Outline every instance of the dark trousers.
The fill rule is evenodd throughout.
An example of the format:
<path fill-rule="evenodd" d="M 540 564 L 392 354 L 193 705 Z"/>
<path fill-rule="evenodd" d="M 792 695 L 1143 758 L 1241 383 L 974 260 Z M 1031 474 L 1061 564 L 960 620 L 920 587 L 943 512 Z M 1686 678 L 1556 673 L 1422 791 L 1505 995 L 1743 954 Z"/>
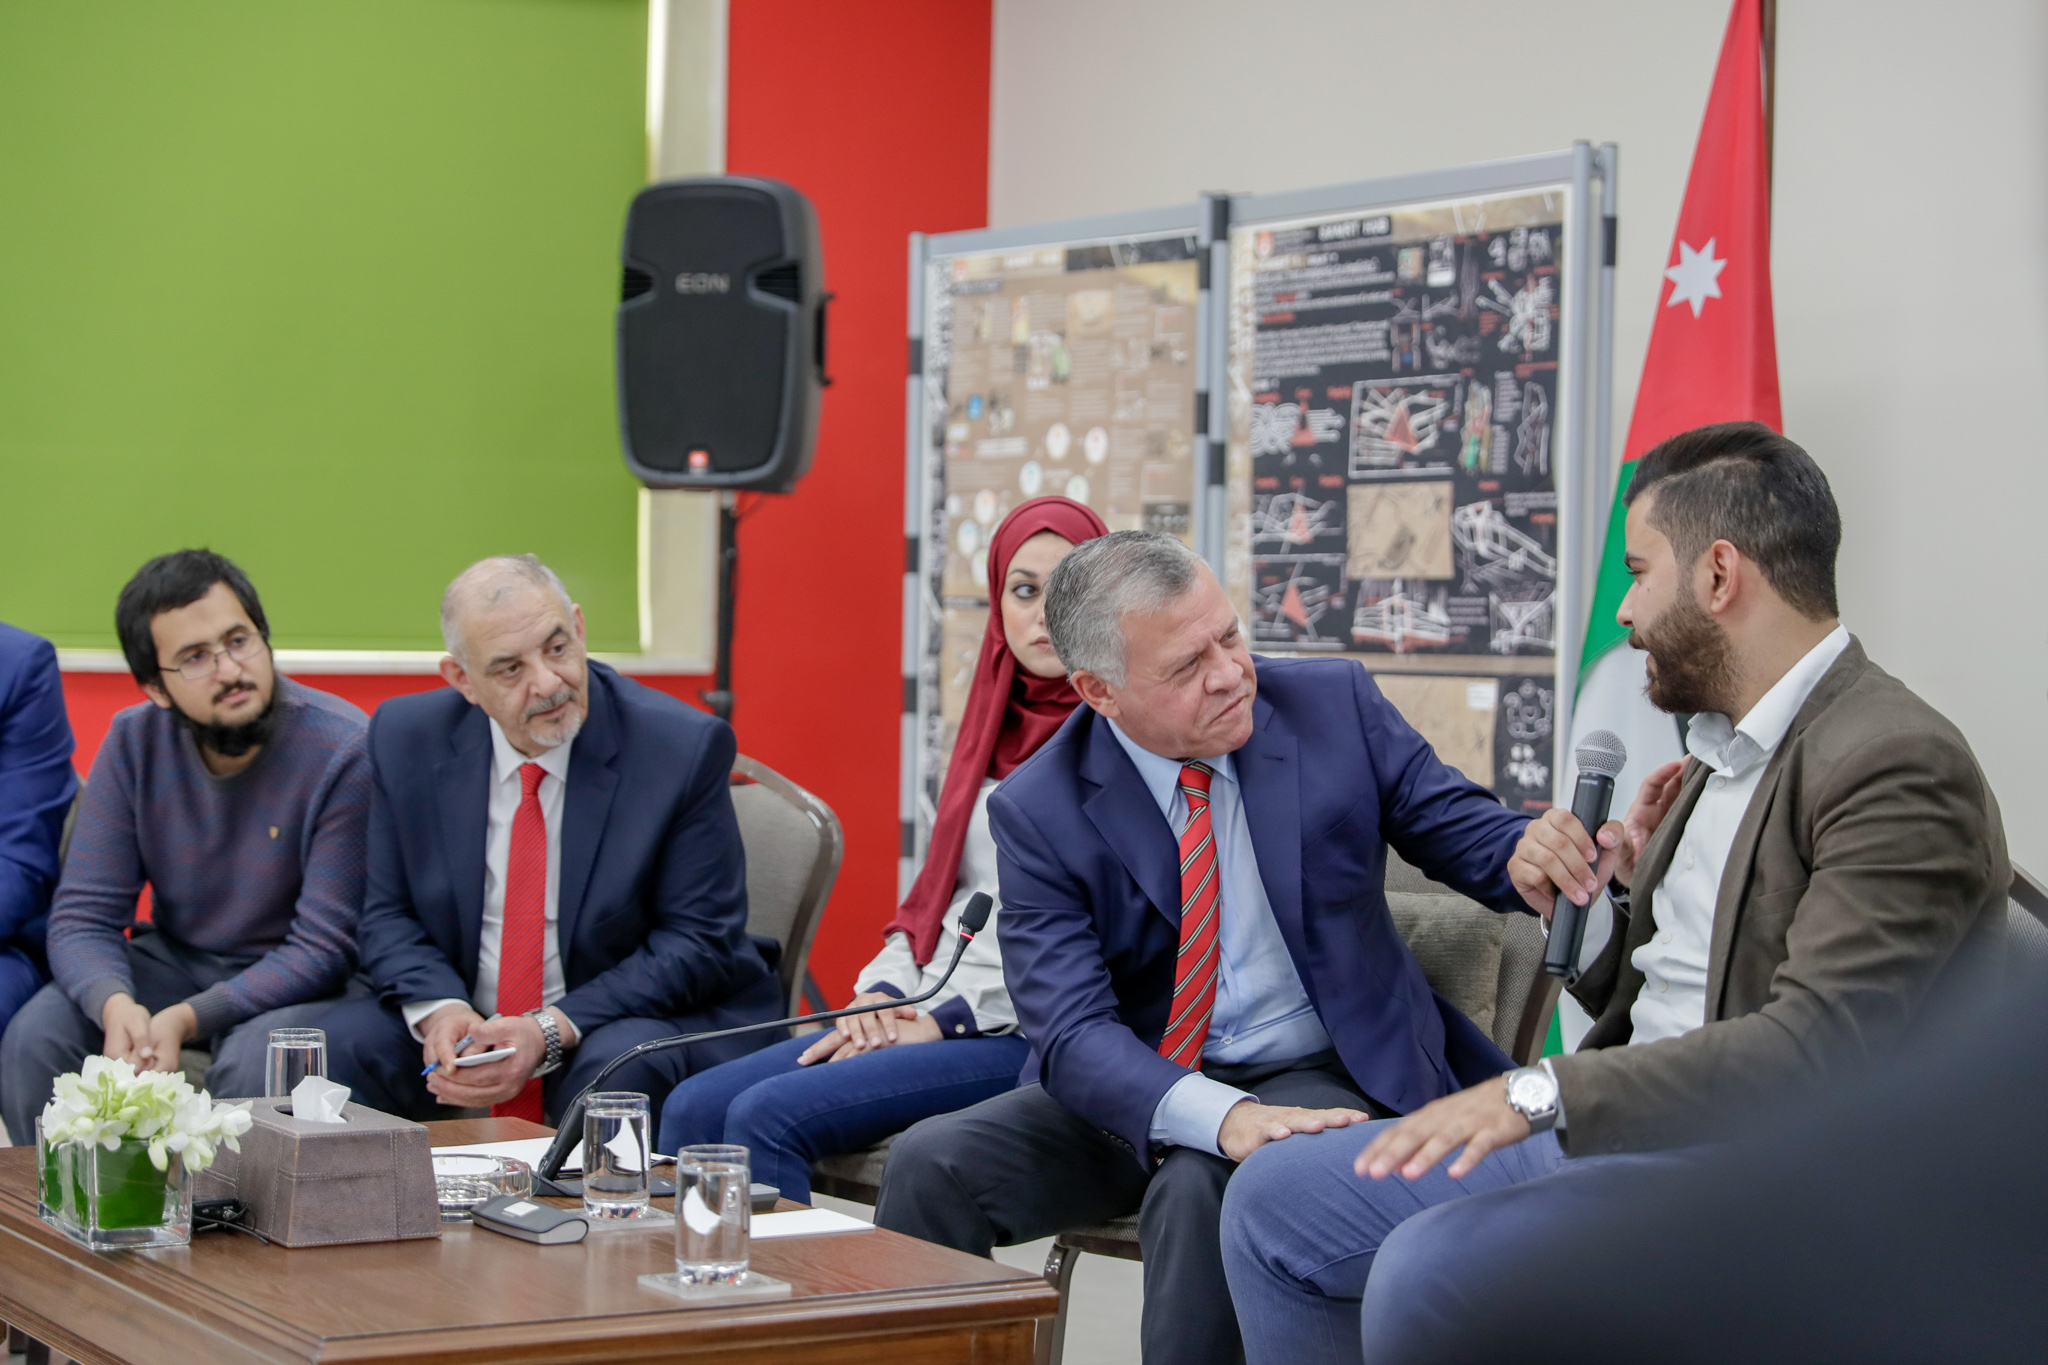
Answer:
<path fill-rule="evenodd" d="M 52 1096 L 55 1077 L 75 1070 L 105 1043 L 100 1020 L 88 1018 L 55 983 L 41 987 L 15 1014 L 0 1042 L 0 1116 L 16 1144 L 32 1142 L 34 1120 Z M 125 948 L 136 1001 L 154 1014 L 240 973 L 257 959 L 216 954 L 175 942 L 159 931 L 138 931 Z M 217 1100 L 263 1095 L 268 1037 L 273 1028 L 313 1026 L 343 995 L 267 1011 L 222 1031 L 215 1039 L 191 1039 L 190 1047 L 211 1047 L 213 1058 L 204 1086 Z"/>
<path fill-rule="evenodd" d="M 1225 1188 L 1237 1168 L 1231 1161 L 1189 1148 L 1169 1147 L 1157 1167 L 1148 1171 L 1130 1149 L 1032 1084 L 956 1113 L 922 1121 L 894 1141 L 877 1208 L 877 1225 L 985 1257 L 994 1246 L 1030 1241 L 1139 1210 L 1145 1293 L 1141 1327 L 1144 1364 L 1243 1361 L 1243 1347 L 1221 1259 L 1219 1221 Z M 1376 1110 L 1331 1054 L 1293 1062 L 1204 1067 L 1205 1075 L 1252 1092 L 1264 1104 Z"/>
<path fill-rule="evenodd" d="M 398 1008 L 377 999 L 360 999 L 335 1008 L 317 1022 L 328 1033 L 329 1077 L 352 1088 L 352 1098 L 382 1112 L 422 1121 L 442 1115 L 422 1075 L 422 1045 L 414 1040 Z M 781 1015 L 780 987 L 774 976 L 765 976 L 728 999 L 695 1014 L 671 1018 L 632 1018 L 617 1020 L 589 1031 L 561 1068 L 543 1080 L 544 1111 L 551 1124 L 604 1066 L 634 1046 L 659 1038 L 774 1020 Z M 695 1072 L 732 1060 L 780 1039 L 780 1029 L 745 1037 L 650 1054 L 622 1068 L 606 1081 L 606 1089 L 647 1093 L 653 1113 L 658 1113 L 672 1088 Z"/>

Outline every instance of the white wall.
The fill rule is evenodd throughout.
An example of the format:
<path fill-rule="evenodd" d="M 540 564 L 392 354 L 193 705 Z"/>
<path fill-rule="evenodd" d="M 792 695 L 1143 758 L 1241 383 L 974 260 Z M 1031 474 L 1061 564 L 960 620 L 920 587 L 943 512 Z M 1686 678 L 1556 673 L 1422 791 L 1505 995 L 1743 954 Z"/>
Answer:
<path fill-rule="evenodd" d="M 2048 383 L 2048 16 L 2037 0 L 1930 5 L 1918 0 L 1787 0 L 1780 10 L 1774 275 L 1786 426 L 1827 468 L 1846 520 L 1840 578 L 1845 619 L 1873 655 L 1964 728 L 2001 797 L 2014 858 L 2048 873 L 2048 531 L 2048 446 L 2039 412 Z M 1001 225 L 1182 202 L 1204 188 L 1269 192 L 1557 149 L 1579 138 L 1621 145 L 1615 423 L 1618 456 L 1728 7 L 1727 0 L 1464 0 L 1463 4 L 1333 0 L 995 0 L 990 220 Z"/>

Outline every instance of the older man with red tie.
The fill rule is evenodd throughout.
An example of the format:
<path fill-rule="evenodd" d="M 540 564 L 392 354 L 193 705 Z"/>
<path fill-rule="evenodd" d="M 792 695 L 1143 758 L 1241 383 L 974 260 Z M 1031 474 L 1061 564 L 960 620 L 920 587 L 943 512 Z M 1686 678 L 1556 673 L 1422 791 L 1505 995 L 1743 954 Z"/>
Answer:
<path fill-rule="evenodd" d="M 368 885 L 359 934 L 363 965 L 380 998 L 349 1002 L 326 1016 L 332 1074 L 373 1107 L 413 1117 L 431 1116 L 436 1102 L 542 1121 L 576 1095 L 598 1069 L 636 1044 L 658 1037 L 770 1020 L 780 1013 L 778 983 L 747 934 L 744 860 L 728 785 L 736 745 L 729 726 L 587 660 L 582 615 L 552 571 L 529 555 L 484 559 L 454 580 L 442 604 L 447 690 L 387 702 L 372 721 L 369 740 L 373 774 Z M 647 1092 L 656 1108 L 683 1076 L 773 1040 L 765 1035 L 651 1056 L 617 1073 L 617 1088 Z M 508 1049 L 504 1059 L 457 1067 L 458 1057 Z"/>

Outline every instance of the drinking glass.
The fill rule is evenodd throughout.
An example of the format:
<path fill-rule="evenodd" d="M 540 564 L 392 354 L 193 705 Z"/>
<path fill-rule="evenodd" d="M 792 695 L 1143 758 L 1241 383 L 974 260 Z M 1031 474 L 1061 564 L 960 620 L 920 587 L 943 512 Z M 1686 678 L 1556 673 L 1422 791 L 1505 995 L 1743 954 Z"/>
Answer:
<path fill-rule="evenodd" d="M 638 1092 L 601 1092 L 590 1095 L 585 1103 L 582 1160 L 585 1215 L 599 1219 L 635 1218 L 647 1214 L 649 1195 L 649 1096 Z"/>
<path fill-rule="evenodd" d="M 267 1055 L 265 1097 L 288 1097 L 299 1082 L 309 1076 L 326 1077 L 326 1039 L 324 1030 L 316 1028 L 281 1028 L 270 1031 Z"/>
<path fill-rule="evenodd" d="M 699 1145 L 683 1147 L 676 1156 L 676 1268 L 678 1279 L 685 1284 L 739 1284 L 747 1279 L 750 1260 L 750 1164 L 748 1148 L 734 1145 Z"/>

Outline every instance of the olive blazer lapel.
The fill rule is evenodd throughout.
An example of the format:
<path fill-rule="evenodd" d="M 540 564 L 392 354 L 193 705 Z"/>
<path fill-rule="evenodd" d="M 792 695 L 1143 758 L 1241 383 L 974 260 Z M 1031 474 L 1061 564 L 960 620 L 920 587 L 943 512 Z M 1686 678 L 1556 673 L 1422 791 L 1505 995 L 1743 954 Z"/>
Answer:
<path fill-rule="evenodd" d="M 1719 884 L 1708 962 L 1705 1021 L 1712 1022 L 1722 1018 L 1727 969 L 1746 903 L 1763 830 L 1775 811 L 1788 761 L 1805 729 L 1851 686 L 1869 664 L 1859 642 L 1853 638 L 1816 683 L 1772 754 L 1736 832 Z"/>

